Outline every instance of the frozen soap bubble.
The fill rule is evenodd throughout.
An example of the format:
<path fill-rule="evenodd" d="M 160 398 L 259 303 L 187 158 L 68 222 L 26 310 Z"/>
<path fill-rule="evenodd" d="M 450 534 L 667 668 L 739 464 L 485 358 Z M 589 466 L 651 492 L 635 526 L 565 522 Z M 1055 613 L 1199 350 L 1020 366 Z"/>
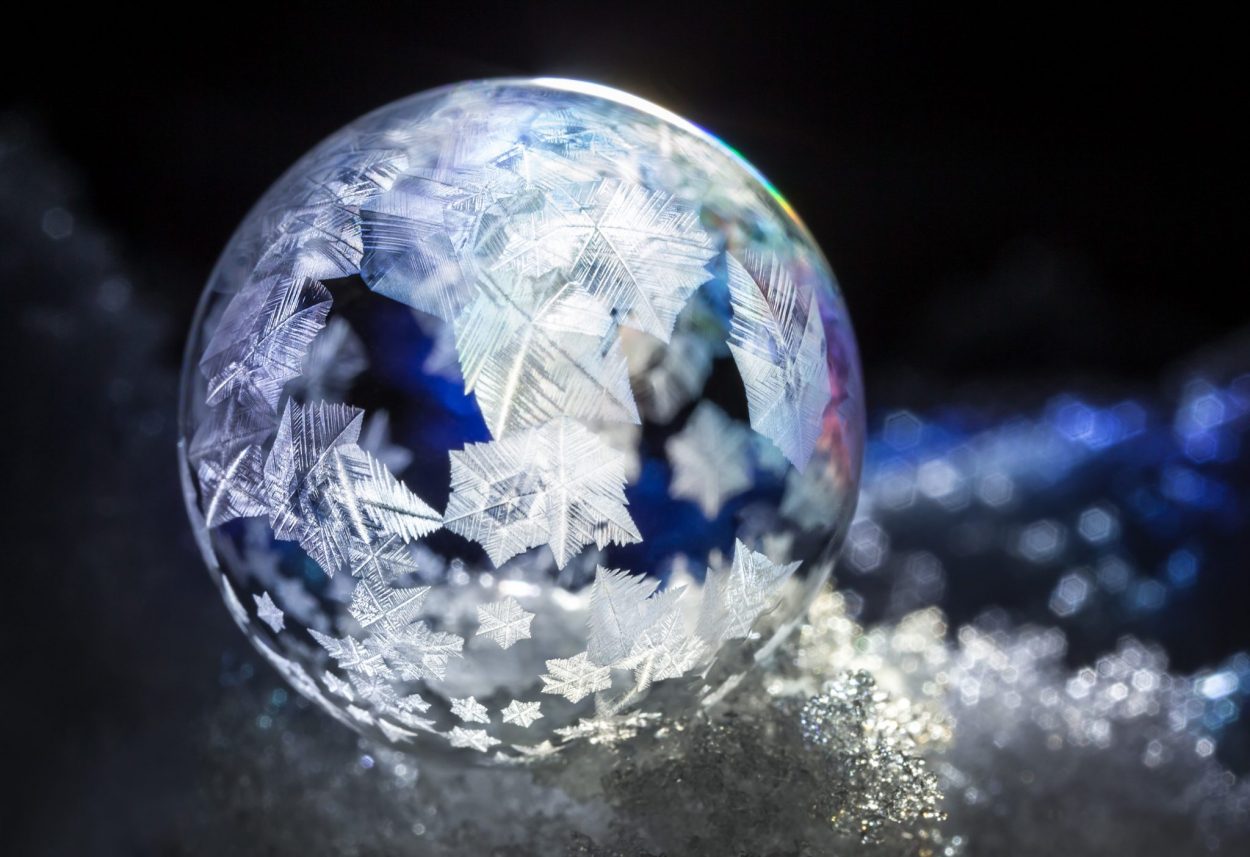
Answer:
<path fill-rule="evenodd" d="M 385 106 L 332 135 L 295 164 L 264 196 L 227 245 L 204 293 L 190 337 L 181 393 L 181 451 L 188 509 L 206 560 L 235 619 L 256 646 L 300 692 L 355 729 L 402 748 L 453 748 L 500 759 L 548 753 L 578 739 L 611 740 L 708 698 L 773 648 L 826 579 L 855 503 L 864 438 L 858 357 L 847 313 L 827 262 L 787 203 L 736 153 L 692 124 L 635 97 L 595 85 L 563 80 L 490 80 L 446 87 Z"/>

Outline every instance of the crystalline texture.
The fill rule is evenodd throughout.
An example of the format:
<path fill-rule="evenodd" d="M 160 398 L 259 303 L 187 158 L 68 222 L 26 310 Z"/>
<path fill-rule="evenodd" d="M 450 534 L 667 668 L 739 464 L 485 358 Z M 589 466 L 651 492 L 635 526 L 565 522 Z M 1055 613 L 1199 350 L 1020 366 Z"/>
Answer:
<path fill-rule="evenodd" d="M 497 565 L 531 547 L 548 544 L 560 566 L 587 544 L 630 543 L 642 539 L 625 507 L 623 457 L 582 426 L 569 420 L 560 420 L 492 443 L 468 445 L 464 450 L 451 453 L 452 493 L 445 515 L 446 528 L 479 542 Z"/>
<path fill-rule="evenodd" d="M 739 156 L 693 127 L 633 97 L 569 81 L 487 81 L 451 87 L 397 103 L 355 121 L 306 155 L 262 198 L 222 255 L 196 321 L 184 379 L 180 468 L 196 536 L 236 620 L 295 688 L 370 740 L 424 750 L 431 743 L 510 758 L 547 756 L 572 740 L 612 745 L 655 721 L 638 708 L 654 683 L 669 682 L 664 698 L 716 697 L 739 681 L 738 666 L 769 650 L 816 586 L 790 578 L 827 575 L 829 550 L 855 508 L 861 416 L 853 343 L 836 286 L 803 226 Z"/>
<path fill-rule="evenodd" d="M 826 353 L 826 342 L 818 307 L 810 294 L 806 295 L 777 257 L 748 257 L 745 265 L 732 256 L 727 256 L 729 288 L 733 314 L 729 345 L 746 387 L 752 427 L 770 439 L 802 471 L 811 456 L 822 427 L 824 410 L 832 399 Z"/>

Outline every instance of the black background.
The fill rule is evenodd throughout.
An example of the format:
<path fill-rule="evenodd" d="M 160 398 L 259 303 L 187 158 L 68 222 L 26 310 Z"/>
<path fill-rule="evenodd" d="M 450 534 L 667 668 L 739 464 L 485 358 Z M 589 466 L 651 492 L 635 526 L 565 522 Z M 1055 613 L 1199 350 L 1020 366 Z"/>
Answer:
<path fill-rule="evenodd" d="M 235 224 L 268 183 L 314 142 L 368 109 L 431 86 L 474 77 L 541 74 L 589 78 L 636 92 L 687 116 L 732 143 L 767 174 L 807 221 L 839 274 L 860 338 L 873 406 L 923 406 L 953 398 L 1004 397 L 1004 383 L 1024 396 L 1080 382 L 1153 382 L 1170 363 L 1250 322 L 1242 168 L 1246 139 L 1233 134 L 1247 97 L 1244 52 L 1234 20 L 1216 14 L 1162 15 L 1012 4 L 1010 11 L 868 4 L 824 13 L 784 4 L 601 4 L 481 6 L 412 4 L 292 5 L 289 10 L 183 11 L 167 20 L 109 12 L 92 23 L 70 14 L 25 30 L 30 58 L 8 78 L 19 110 L 41 123 L 56 148 L 83 172 L 92 205 L 138 266 L 179 268 L 179 283 L 200 282 Z M 143 283 L 188 323 L 196 288 L 171 289 L 158 275 Z"/>
<path fill-rule="evenodd" d="M 76 173 L 83 200 L 125 261 L 140 303 L 168 321 L 153 344 L 160 365 L 121 367 L 135 378 L 160 370 L 168 387 L 201 285 L 231 231 L 260 193 L 307 148 L 352 118 L 403 95 L 466 78 L 535 74 L 583 77 L 630 90 L 683 114 L 729 142 L 768 175 L 806 220 L 837 270 L 859 335 L 871 411 L 965 401 L 1026 410 L 1064 389 L 1156 392 L 1178 360 L 1241 335 L 1250 317 L 1244 189 L 1246 78 L 1242 27 L 1221 15 L 1154 16 L 1042 5 L 999 11 L 871 4 L 819 14 L 780 4 L 482 6 L 448 3 L 293 5 L 287 11 L 211 6 L 171 9 L 168 17 L 49 8 L 7 26 L 0 109 L 25 117 L 54 156 Z M 6 494 L 20 508 L 5 514 L 6 604 L 6 764 L 20 773 L 14 853 L 136 853 L 134 842 L 179 842 L 199 787 L 186 725 L 224 692 L 212 680 L 247 649 L 198 566 L 178 501 L 169 424 L 167 458 L 127 452 L 136 430 L 105 405 L 91 363 L 114 371 L 116 333 L 63 348 L 31 320 L 62 299 L 34 275 L 4 285 L 6 345 L 5 392 L 19 436 L 5 456 Z M 1215 627 L 1244 627 L 1244 604 L 1231 603 Z M 173 391 L 162 388 L 150 400 L 172 412 Z M 142 319 L 122 335 L 146 335 Z"/>

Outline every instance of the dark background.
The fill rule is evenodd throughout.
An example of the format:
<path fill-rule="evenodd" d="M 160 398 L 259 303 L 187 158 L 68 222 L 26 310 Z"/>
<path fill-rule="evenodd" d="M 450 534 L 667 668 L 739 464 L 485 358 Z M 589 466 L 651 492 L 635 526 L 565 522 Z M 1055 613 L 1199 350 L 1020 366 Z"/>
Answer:
<path fill-rule="evenodd" d="M 192 13 L 166 21 L 109 14 L 84 24 L 77 13 L 28 33 L 37 53 L 8 80 L 19 87 L 13 104 L 43 127 L 52 144 L 82 172 L 91 205 L 139 266 L 175 266 L 200 282 L 243 213 L 273 179 L 311 144 L 368 109 L 435 85 L 473 77 L 540 74 L 592 78 L 651 98 L 715 132 L 759 166 L 804 217 L 835 265 L 858 329 L 874 406 L 921 406 L 951 399 L 953 385 L 1008 381 L 1022 392 L 1090 379 L 1153 381 L 1169 363 L 1249 322 L 1243 162 L 1247 139 L 1232 132 L 1246 106 L 1246 62 L 1234 20 L 1215 13 L 1152 16 L 1012 4 L 1011 12 L 865 4 L 856 9 L 809 14 L 781 3 L 666 5 L 643 12 L 628 4 L 466 6 L 414 3 Z M 189 321 L 196 289 L 173 289 L 148 281 L 178 317 Z"/>
<path fill-rule="evenodd" d="M 636 8 L 627 4 L 486 7 L 449 3 L 298 5 L 287 11 L 178 8 L 168 18 L 52 9 L 7 27 L 0 119 L 29 136 L 31 149 L 66 172 L 10 169 L 0 233 L 5 308 L 0 313 L 6 429 L 5 611 L 4 763 L 21 774 L 18 800 L 3 806 L 15 853 L 184 853 L 189 830 L 230 826 L 201 805 L 200 740 L 249 652 L 199 567 L 177 495 L 172 404 L 182 343 L 201 284 L 234 226 L 269 183 L 315 142 L 362 112 L 428 87 L 474 77 L 541 74 L 588 78 L 630 90 L 683 114 L 731 143 L 764 172 L 805 218 L 840 277 L 860 340 L 871 413 L 970 401 L 1003 412 L 1032 409 L 1061 390 L 1153 395 L 1200 349 L 1232 350 L 1250 321 L 1245 206 L 1246 138 L 1233 132 L 1246 110 L 1244 32 L 1231 17 L 1092 13 L 1048 4 L 1008 12 L 871 5 L 819 15 L 773 3 Z M 49 244 L 23 200 L 57 199 L 63 184 L 75 209 L 108 239 L 100 246 Z M 101 298 L 96 258 L 120 263 L 132 290 L 120 307 Z M 1233 600 L 1211 626 L 1243 643 L 1244 605 Z"/>

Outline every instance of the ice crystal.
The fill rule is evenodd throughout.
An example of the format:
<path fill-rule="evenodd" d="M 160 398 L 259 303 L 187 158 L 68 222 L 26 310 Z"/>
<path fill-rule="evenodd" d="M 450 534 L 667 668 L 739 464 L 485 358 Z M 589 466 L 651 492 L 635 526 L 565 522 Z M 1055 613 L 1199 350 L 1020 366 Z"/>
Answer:
<path fill-rule="evenodd" d="M 548 544 L 561 567 L 586 544 L 633 543 L 642 539 L 625 506 L 623 456 L 578 423 L 566 419 L 488 443 L 472 444 L 451 453 L 452 494 L 445 514 L 446 528 L 480 543 L 497 566 L 531 547 Z"/>
<path fill-rule="evenodd" d="M 283 630 L 285 621 L 283 612 L 276 605 L 268 592 L 264 592 L 260 595 L 253 595 L 257 610 L 257 616 L 269 626 L 276 634 Z"/>
<path fill-rule="evenodd" d="M 419 615 L 422 604 L 430 587 L 399 588 L 388 584 L 380 577 L 370 574 L 357 582 L 353 591 L 349 612 L 363 628 L 369 629 L 375 626 L 391 631 L 398 631 Z"/>
<path fill-rule="evenodd" d="M 384 719 L 379 719 L 375 722 L 378 727 L 388 739 L 393 742 L 400 742 L 409 741 L 418 735 L 416 731 L 397 726 Z"/>
<path fill-rule="evenodd" d="M 745 264 L 731 255 L 727 256 L 729 290 L 733 314 L 729 345 L 745 385 L 752 428 L 771 439 L 793 464 L 802 470 L 810 459 L 823 423 L 823 414 L 832 397 L 825 336 L 816 299 L 798 286 L 786 266 L 776 257 L 747 256 Z"/>
<path fill-rule="evenodd" d="M 337 638 L 309 628 L 309 633 L 326 651 L 343 670 L 369 676 L 380 675 L 389 677 L 393 674 L 380 653 L 356 638 L 351 636 Z"/>
<path fill-rule="evenodd" d="M 297 275 L 322 280 L 349 275 L 359 268 L 362 250 L 359 208 L 370 200 L 388 189 L 408 164 L 406 153 L 400 149 L 368 140 L 358 140 L 350 158 L 320 156 L 305 162 L 305 167 L 287 189 L 287 203 L 279 209 L 262 212 L 262 217 L 269 223 L 263 257 L 257 267 L 263 271 L 275 264 L 287 263 Z"/>
<path fill-rule="evenodd" d="M 358 538 L 366 541 L 378 533 L 396 535 L 406 541 L 414 541 L 441 527 L 441 516 L 427 505 L 394 477 L 386 466 L 356 445 L 337 450 L 331 461 L 334 465 L 333 482 L 334 502 L 338 503 L 352 522 Z"/>
<path fill-rule="evenodd" d="M 654 618 L 631 642 L 628 653 L 617 665 L 634 669 L 636 688 L 647 688 L 652 682 L 681 676 L 706 660 L 708 649 L 706 643 L 688 632 L 685 620 L 685 609 L 680 600 L 684 592 L 684 587 L 670 589 L 651 599 L 650 612 Z"/>
<path fill-rule="evenodd" d="M 714 646 L 725 640 L 747 637 L 757 617 L 775 606 L 782 587 L 800 563 L 796 562 L 784 565 L 773 564 L 764 554 L 753 552 L 739 541 L 736 545 L 730 568 L 709 568 L 705 582 L 697 628 L 699 635 L 706 641 Z"/>
<path fill-rule="evenodd" d="M 502 743 L 497 739 L 491 736 L 484 730 L 476 729 L 467 729 L 457 726 L 447 732 L 449 741 L 452 747 L 470 749 L 484 753 L 488 751 L 490 747 Z"/>
<path fill-rule="evenodd" d="M 502 600 L 478 606 L 477 610 L 479 621 L 477 636 L 491 640 L 504 649 L 508 649 L 518 641 L 530 638 L 530 626 L 535 614 L 524 611 L 514 597 L 510 596 Z"/>
<path fill-rule="evenodd" d="M 307 513 L 324 478 L 336 447 L 355 444 L 359 434 L 363 412 L 345 405 L 316 403 L 305 407 L 290 401 L 283 415 L 274 443 L 263 469 L 269 500 L 270 519 L 276 537 L 280 539 L 305 539 L 309 527 Z M 326 568 L 327 573 L 333 573 L 334 568 Z"/>
<path fill-rule="evenodd" d="M 690 296 L 710 276 L 705 267 L 715 252 L 694 210 L 664 192 L 625 182 L 604 181 L 593 183 L 561 183 L 550 188 L 543 205 L 535 214 L 514 217 L 508 225 L 506 245 L 493 267 L 515 267 L 537 274 L 553 270 L 561 271 L 625 324 L 668 341 L 677 316 Z"/>
<path fill-rule="evenodd" d="M 450 700 L 452 714 L 465 722 L 472 722 L 489 723 L 490 719 L 487 709 L 473 697 L 463 698 L 454 698 Z"/>
<path fill-rule="evenodd" d="M 325 671 L 321 677 L 327 689 L 332 693 L 349 701 L 353 700 L 355 696 L 351 683 L 344 680 L 330 671 Z"/>
<path fill-rule="evenodd" d="M 460 657 L 464 639 L 454 634 L 433 630 L 426 622 L 417 621 L 397 632 L 375 633 L 369 637 L 369 644 L 381 653 L 385 661 L 400 680 L 409 681 L 445 678 L 449 661 L 453 658 Z"/>
<path fill-rule="evenodd" d="M 513 745 L 513 749 L 522 755 L 523 759 L 536 760 L 550 756 L 560 752 L 561 748 L 556 746 L 549 740 L 545 740 L 535 745 Z"/>
<path fill-rule="evenodd" d="M 419 565 L 412 549 L 399 536 L 386 536 L 370 542 L 352 541 L 349 550 L 348 569 L 353 577 L 364 579 L 374 579 L 381 582 L 390 582 L 418 571 Z"/>
<path fill-rule="evenodd" d="M 566 741 L 582 739 L 593 745 L 612 745 L 636 737 L 640 730 L 651 725 L 659 719 L 660 714 L 647 712 L 633 712 L 628 715 L 618 716 L 599 716 L 582 719 L 572 726 L 554 730 Z"/>
<path fill-rule="evenodd" d="M 564 416 L 590 420 L 621 420 L 635 422 L 639 419 L 629 382 L 627 363 L 616 336 L 617 320 L 585 290 L 584 285 L 556 271 L 539 276 L 524 276 L 506 271 L 482 281 L 478 295 L 456 321 L 456 341 L 466 390 L 473 392 L 489 430 L 496 438 Z"/>
<path fill-rule="evenodd" d="M 517 700 L 511 700 L 508 705 L 501 710 L 503 723 L 515 724 L 527 728 L 535 721 L 544 717 L 540 711 L 540 701 L 524 702 Z"/>
<path fill-rule="evenodd" d="M 453 634 L 433 630 L 424 621 L 413 621 L 398 628 L 388 627 L 386 621 L 379 621 L 369 626 L 369 633 L 362 640 L 350 635 L 338 638 L 310 629 L 310 633 L 343 670 L 369 677 L 377 676 L 388 680 L 411 681 L 445 678 L 449 659 L 460 656 L 464 640 Z M 407 610 L 409 602 L 401 602 L 400 611 Z"/>
<path fill-rule="evenodd" d="M 666 442 L 666 451 L 674 470 L 671 491 L 673 496 L 689 499 L 697 503 L 707 518 L 715 518 L 726 500 L 742 492 L 752 484 L 752 469 L 749 457 L 749 436 L 741 424 L 728 418 L 722 410 L 713 403 L 705 401 L 697 407 L 682 430 Z"/>
<path fill-rule="evenodd" d="M 586 652 L 582 652 L 570 658 L 546 660 L 547 673 L 540 676 L 544 684 L 543 692 L 562 696 L 571 702 L 576 702 L 597 691 L 605 689 L 611 685 L 610 668 L 598 666 L 590 660 Z"/>
<path fill-rule="evenodd" d="M 630 651 L 633 643 L 655 616 L 656 602 L 650 598 L 658 586 L 657 580 L 640 575 L 632 575 L 628 571 L 598 567 L 590 598 L 588 655 L 594 663 L 606 666 L 620 662 Z"/>
<path fill-rule="evenodd" d="M 374 725 L 374 718 L 372 713 L 366 709 L 360 707 L 353 704 L 349 704 L 344 708 L 348 715 L 356 721 L 365 725 Z"/>
<path fill-rule="evenodd" d="M 276 416 L 266 408 L 251 407 L 232 398 L 210 410 L 208 419 L 197 428 L 189 450 L 189 459 L 195 464 L 200 484 L 201 506 L 207 525 L 216 526 L 238 518 L 263 516 L 267 513 L 268 503 L 264 479 L 264 454 L 262 446 L 278 425 Z"/>
<path fill-rule="evenodd" d="M 300 375 L 308 347 L 323 326 L 330 307 L 330 294 L 318 282 L 300 277 L 293 278 L 277 273 L 254 287 L 240 292 L 228 306 L 201 360 L 201 368 L 208 380 L 207 404 L 217 405 L 233 395 L 255 407 L 275 408 L 286 382 Z"/>
<path fill-rule="evenodd" d="M 277 539 L 297 539 L 329 576 L 354 561 L 362 546 L 389 534 L 407 541 L 422 537 L 440 526 L 440 516 L 394 478 L 386 467 L 357 445 L 363 412 L 344 405 L 317 403 L 304 406 L 290 401 L 280 423 L 274 445 L 264 466 L 271 522 Z"/>

